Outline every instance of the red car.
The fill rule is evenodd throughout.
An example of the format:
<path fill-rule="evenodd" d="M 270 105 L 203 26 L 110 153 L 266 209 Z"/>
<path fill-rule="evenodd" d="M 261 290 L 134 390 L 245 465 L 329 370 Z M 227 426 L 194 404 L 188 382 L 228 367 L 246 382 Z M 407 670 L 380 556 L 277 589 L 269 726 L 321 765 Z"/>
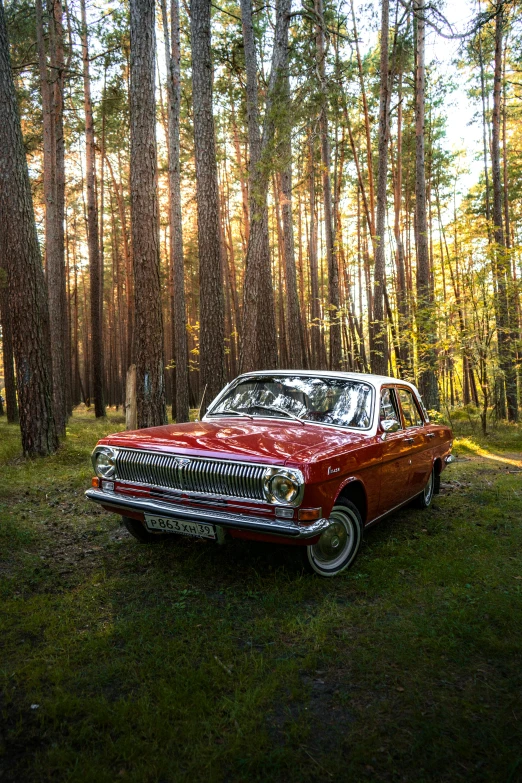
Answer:
<path fill-rule="evenodd" d="M 140 542 L 152 542 L 170 533 L 223 541 L 228 536 L 297 546 L 309 568 L 323 576 L 333 576 L 352 564 L 361 544 L 364 529 L 412 500 L 425 509 L 439 488 L 441 472 L 451 460 L 452 432 L 447 426 L 431 424 L 417 389 L 412 384 L 389 377 L 343 372 L 271 371 L 245 374 L 230 382 L 212 403 L 201 421 L 114 434 L 101 440 L 92 453 L 95 476 L 86 496 L 108 510 L 122 515 L 128 529 Z"/>

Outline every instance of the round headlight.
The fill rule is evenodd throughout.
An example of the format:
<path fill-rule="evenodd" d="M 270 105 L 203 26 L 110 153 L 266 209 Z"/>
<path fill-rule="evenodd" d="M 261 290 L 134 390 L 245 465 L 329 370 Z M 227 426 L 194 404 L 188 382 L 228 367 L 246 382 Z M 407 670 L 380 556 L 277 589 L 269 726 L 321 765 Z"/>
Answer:
<path fill-rule="evenodd" d="M 115 475 L 116 467 L 116 451 L 107 447 L 96 450 L 93 456 L 93 463 L 96 474 L 103 479 L 111 478 Z"/>
<path fill-rule="evenodd" d="M 296 505 L 300 502 L 301 496 L 304 489 L 304 480 L 300 471 L 292 469 L 272 467 L 266 469 L 264 480 L 264 492 L 266 499 L 270 503 Z"/>
<path fill-rule="evenodd" d="M 277 501 L 281 502 L 290 503 L 296 498 L 299 491 L 299 486 L 296 480 L 292 476 L 278 474 L 273 477 L 269 483 L 271 493 Z"/>

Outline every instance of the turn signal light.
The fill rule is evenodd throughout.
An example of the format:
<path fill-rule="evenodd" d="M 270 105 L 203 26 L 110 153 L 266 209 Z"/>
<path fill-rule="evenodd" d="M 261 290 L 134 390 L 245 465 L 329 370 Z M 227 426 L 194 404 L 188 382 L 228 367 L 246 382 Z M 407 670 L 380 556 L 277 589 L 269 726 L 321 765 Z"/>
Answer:
<path fill-rule="evenodd" d="M 97 477 L 92 477 L 91 482 L 92 487 L 97 488 L 99 488 L 100 484 L 100 479 Z"/>
<path fill-rule="evenodd" d="M 313 521 L 321 518 L 322 514 L 322 508 L 311 508 L 309 509 L 299 509 L 298 514 L 298 519 L 301 521 Z"/>

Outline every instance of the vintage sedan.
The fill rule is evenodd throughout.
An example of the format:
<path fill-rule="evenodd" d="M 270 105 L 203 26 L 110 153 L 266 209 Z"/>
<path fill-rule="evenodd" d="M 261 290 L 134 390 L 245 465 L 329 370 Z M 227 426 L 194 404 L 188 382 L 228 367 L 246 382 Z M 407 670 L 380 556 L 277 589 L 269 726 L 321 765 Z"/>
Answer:
<path fill-rule="evenodd" d="M 95 476 L 86 497 L 121 516 L 129 532 L 141 542 L 154 542 L 169 534 L 207 538 L 221 543 L 229 537 L 294 545 L 309 569 L 323 576 L 334 576 L 352 564 L 357 554 L 366 528 L 411 501 L 426 509 L 439 489 L 441 472 L 452 459 L 452 431 L 447 427 L 431 423 L 417 389 L 410 383 L 390 377 L 354 373 L 302 371 L 268 371 L 243 374 L 227 385 L 211 404 L 201 421 L 163 426 L 115 434 L 100 440 L 92 455 Z"/>

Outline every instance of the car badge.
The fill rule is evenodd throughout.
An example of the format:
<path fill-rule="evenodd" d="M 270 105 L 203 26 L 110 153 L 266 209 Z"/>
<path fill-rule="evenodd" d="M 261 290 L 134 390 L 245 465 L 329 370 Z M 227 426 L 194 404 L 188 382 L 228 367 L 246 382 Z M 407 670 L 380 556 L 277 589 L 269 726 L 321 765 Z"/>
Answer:
<path fill-rule="evenodd" d="M 191 459 L 187 458 L 177 457 L 174 460 L 175 465 L 180 469 L 187 467 L 191 462 Z"/>

